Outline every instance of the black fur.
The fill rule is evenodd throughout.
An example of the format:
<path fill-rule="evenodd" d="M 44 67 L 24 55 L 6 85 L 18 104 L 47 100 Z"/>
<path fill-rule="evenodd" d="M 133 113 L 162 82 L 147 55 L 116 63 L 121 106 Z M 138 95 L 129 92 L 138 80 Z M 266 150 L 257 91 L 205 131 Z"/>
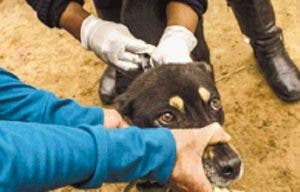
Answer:
<path fill-rule="evenodd" d="M 151 127 L 155 126 L 154 121 L 157 117 L 157 115 L 167 111 L 170 111 L 177 115 L 177 121 L 168 126 L 171 127 L 202 127 L 213 122 L 218 122 L 223 123 L 224 119 L 224 114 L 222 109 L 217 112 L 213 111 L 210 107 L 201 100 L 198 91 L 200 85 L 208 89 L 212 94 L 212 98 L 216 98 L 220 99 L 220 97 L 210 73 L 206 70 L 205 63 L 198 62 L 196 63 L 184 65 L 180 64 L 172 64 L 160 66 L 150 71 L 139 76 L 125 92 L 125 93 L 118 97 L 116 101 L 117 107 L 120 112 L 130 118 L 134 124 L 143 127 Z M 173 108 L 168 104 L 169 100 L 173 96 L 179 96 L 184 100 L 186 113 L 180 113 Z"/>

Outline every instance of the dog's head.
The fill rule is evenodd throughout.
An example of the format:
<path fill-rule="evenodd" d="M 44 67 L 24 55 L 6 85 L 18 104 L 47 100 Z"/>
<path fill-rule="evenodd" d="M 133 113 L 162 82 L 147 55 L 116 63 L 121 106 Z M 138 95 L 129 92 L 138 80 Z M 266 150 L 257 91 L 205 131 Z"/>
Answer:
<path fill-rule="evenodd" d="M 211 66 L 202 62 L 198 62 L 184 65 L 176 64 L 162 65 L 144 73 L 134 80 L 127 90 L 117 98 L 115 102 L 120 113 L 130 119 L 134 125 L 141 127 L 159 127 L 180 128 L 203 127 L 217 121 L 222 125 L 224 121 L 224 114 L 221 103 L 220 96 L 215 86 Z M 225 186 L 238 179 L 241 173 L 241 161 L 238 154 L 227 144 L 218 144 L 207 147 L 202 159 L 205 167 L 206 174 L 212 183 L 221 186 Z"/>

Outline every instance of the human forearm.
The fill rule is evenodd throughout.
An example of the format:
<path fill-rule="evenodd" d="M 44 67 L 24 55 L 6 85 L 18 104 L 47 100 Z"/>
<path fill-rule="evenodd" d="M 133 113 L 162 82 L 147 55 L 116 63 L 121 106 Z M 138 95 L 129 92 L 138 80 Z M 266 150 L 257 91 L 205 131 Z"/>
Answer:
<path fill-rule="evenodd" d="M 59 21 L 61 27 L 68 31 L 71 34 L 76 38 L 79 40 L 80 40 L 80 36 L 81 28 L 83 22 L 89 15 L 90 14 L 86 11 L 84 9 L 81 5 L 75 2 L 70 2 L 63 13 L 62 14 Z"/>
<path fill-rule="evenodd" d="M 192 32 L 194 33 L 197 25 L 198 23 L 198 16 L 196 12 L 188 5 L 187 4 L 175 1 L 172 1 L 168 3 L 166 13 L 167 11 L 167 25 L 170 26 L 175 25 L 179 25 L 184 27 L 188 29 Z"/>
<path fill-rule="evenodd" d="M 59 22 L 59 20 L 62 14 L 65 10 L 69 3 L 70 2 L 76 2 L 81 5 L 83 5 L 84 1 L 82 0 L 49 0 L 45 1 L 41 0 L 26 0 L 27 3 L 35 10 L 40 21 L 42 22 L 49 27 L 60 27 Z"/>
<path fill-rule="evenodd" d="M 172 1 L 167 4 L 166 12 L 167 16 L 167 27 L 166 27 L 158 45 L 151 55 L 151 59 L 156 63 L 161 65 L 171 63 L 179 63 L 184 64 L 192 62 L 192 59 L 190 55 L 191 52 L 195 47 L 197 43 L 197 40 L 194 34 L 196 28 L 198 23 L 198 16 L 196 12 L 188 5 L 180 2 Z"/>
<path fill-rule="evenodd" d="M 134 180 L 141 177 L 162 182 L 166 182 L 169 178 L 175 161 L 175 142 L 169 130 L 165 129 L 150 129 L 144 130 L 133 127 L 126 129 L 105 130 L 100 125 L 96 126 L 88 126 L 82 125 L 76 129 L 63 126 L 5 121 L 0 121 L 0 156 L 3 161 L 0 170 L 0 191 L 44 191 L 67 185 L 73 185 L 83 188 L 93 188 L 98 187 L 104 182 L 115 182 L 119 181 L 126 182 Z"/>
<path fill-rule="evenodd" d="M 197 43 L 197 40 L 194 33 L 198 24 L 198 16 L 196 12 L 187 4 L 175 1 L 170 1 L 167 5 L 166 11 L 167 17 L 167 25 L 156 49 L 151 53 L 151 58 L 154 62 L 158 64 L 179 63 L 183 64 L 192 62 L 192 59 L 190 55 L 191 52 L 195 47 Z"/>
<path fill-rule="evenodd" d="M 13 121 L 34 122 L 38 123 L 53 124 L 73 127 L 77 127 L 82 124 L 93 125 L 103 124 L 103 110 L 99 107 L 85 107 L 74 101 L 69 99 L 62 99 L 58 98 L 53 94 L 47 91 L 36 89 L 20 81 L 16 76 L 0 68 L 0 108 L 0 119 L 4 120 Z"/>

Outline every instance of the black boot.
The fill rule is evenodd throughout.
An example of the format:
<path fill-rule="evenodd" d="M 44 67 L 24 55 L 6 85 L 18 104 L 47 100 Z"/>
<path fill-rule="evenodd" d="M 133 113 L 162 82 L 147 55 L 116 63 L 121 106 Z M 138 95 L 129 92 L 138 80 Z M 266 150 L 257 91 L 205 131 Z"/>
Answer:
<path fill-rule="evenodd" d="M 268 83 L 278 96 L 283 100 L 289 102 L 300 100 L 300 74 L 299 70 L 293 62 L 285 49 L 281 29 L 276 26 L 274 11 L 270 0 L 227 0 L 232 9 L 237 19 L 242 32 L 250 38 L 250 42 L 253 48 L 256 60 Z"/>

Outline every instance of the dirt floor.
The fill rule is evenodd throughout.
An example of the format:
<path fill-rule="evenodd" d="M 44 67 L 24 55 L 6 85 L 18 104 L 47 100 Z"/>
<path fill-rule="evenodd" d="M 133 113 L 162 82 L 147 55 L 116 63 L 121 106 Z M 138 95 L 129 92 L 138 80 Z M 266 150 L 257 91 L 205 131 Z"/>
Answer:
<path fill-rule="evenodd" d="M 245 164 L 245 174 L 241 181 L 235 184 L 233 188 L 251 192 L 300 192 L 300 103 L 294 104 L 287 104 L 282 102 L 272 93 L 256 67 L 252 51 L 241 34 L 231 11 L 226 5 L 225 0 L 216 0 L 210 2 L 209 10 L 205 16 L 205 31 L 211 51 L 212 61 L 215 67 L 218 88 L 221 94 L 226 117 L 225 127 L 233 138 L 233 143 L 240 152 Z M 51 90 L 61 97 L 69 97 L 77 100 L 84 105 L 102 105 L 97 96 L 98 79 L 106 66 L 91 53 L 85 51 L 75 39 L 62 30 L 48 28 L 39 22 L 31 8 L 22 0 L 0 0 L 0 66 L 16 74 L 25 82 L 40 88 Z M 279 27 L 283 28 L 287 48 L 291 56 L 300 68 L 300 2 L 296 0 L 285 1 L 273 0 Z M 106 185 L 101 189 L 95 190 L 104 192 L 121 191 L 123 185 Z M 87 1 L 86 7 L 94 12 L 91 2 Z M 65 188 L 61 191 L 70 191 L 70 188 Z"/>

